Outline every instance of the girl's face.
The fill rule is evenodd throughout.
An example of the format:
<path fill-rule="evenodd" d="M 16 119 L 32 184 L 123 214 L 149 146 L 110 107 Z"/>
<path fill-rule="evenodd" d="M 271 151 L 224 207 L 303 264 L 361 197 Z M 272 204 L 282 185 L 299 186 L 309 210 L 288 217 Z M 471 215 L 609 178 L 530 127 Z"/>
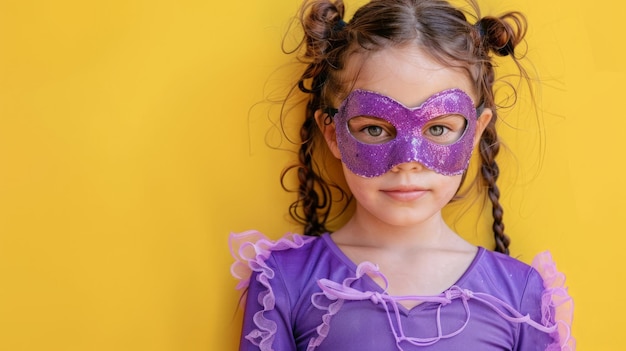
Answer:
<path fill-rule="evenodd" d="M 460 184 L 462 175 L 456 170 L 453 175 L 444 175 L 446 169 L 436 171 L 417 161 L 404 162 L 382 169 L 365 167 L 363 171 L 355 173 L 354 156 L 345 154 L 343 158 L 340 150 L 346 152 L 345 143 L 338 146 L 336 129 L 343 125 L 323 127 L 325 137 L 334 156 L 342 160 L 346 180 L 357 202 L 357 215 L 366 215 L 391 225 L 402 226 L 422 222 L 436 215 L 452 199 Z M 347 62 L 345 78 L 357 77 L 352 91 L 362 90 L 386 96 L 393 106 L 391 110 L 411 116 L 410 108 L 431 104 L 441 92 L 450 91 L 452 99 L 461 99 L 466 105 L 470 98 L 477 102 L 470 80 L 464 71 L 444 66 L 430 58 L 416 45 L 384 49 L 364 57 L 356 54 Z M 421 139 L 434 141 L 442 145 L 450 145 L 464 138 L 466 142 L 466 149 L 475 147 L 481 134 L 491 117 L 491 111 L 487 108 L 475 121 L 467 122 L 471 118 L 477 118 L 471 106 L 437 116 L 426 116 L 419 122 L 422 132 Z M 386 143 L 395 138 L 398 132 L 388 120 L 398 117 L 358 116 L 347 120 L 347 129 L 355 139 L 368 144 Z M 346 137 L 343 131 L 339 135 L 341 143 Z M 422 112 L 418 112 L 415 118 L 421 118 Z M 376 99 L 376 94 L 372 94 L 370 98 Z M 468 136 L 465 132 L 474 134 Z"/>

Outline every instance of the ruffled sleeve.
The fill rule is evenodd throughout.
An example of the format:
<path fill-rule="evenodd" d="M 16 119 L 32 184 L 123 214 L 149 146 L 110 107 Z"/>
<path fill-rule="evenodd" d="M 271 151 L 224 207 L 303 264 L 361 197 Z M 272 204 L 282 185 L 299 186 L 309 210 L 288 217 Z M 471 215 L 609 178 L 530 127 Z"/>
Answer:
<path fill-rule="evenodd" d="M 571 333 L 571 326 L 573 318 L 573 301 L 569 294 L 565 285 L 565 275 L 558 271 L 550 253 L 546 251 L 537 255 L 533 261 L 532 266 L 538 271 L 542 278 L 544 290 L 541 296 L 541 321 L 543 325 L 556 324 L 558 329 L 550 335 L 554 341 L 545 351 L 571 351 L 575 350 L 575 340 Z"/>
<path fill-rule="evenodd" d="M 295 350 L 294 340 L 291 331 L 291 309 L 289 305 L 290 299 L 280 274 L 280 269 L 271 257 L 273 252 L 301 247 L 315 238 L 302 236 L 295 234 L 288 234 L 279 240 L 273 241 L 257 231 L 249 231 L 241 233 L 231 233 L 229 240 L 230 249 L 235 261 L 231 266 L 231 272 L 235 278 L 240 279 L 236 289 L 247 289 L 247 298 L 245 304 L 245 309 L 240 350 L 260 350 L 264 351 L 279 350 Z"/>
<path fill-rule="evenodd" d="M 304 237 L 298 234 L 288 233 L 278 240 L 274 241 L 270 239 L 263 234 L 255 230 L 251 230 L 240 233 L 231 233 L 229 239 L 229 245 L 231 253 L 235 261 L 231 266 L 231 273 L 239 282 L 235 289 L 241 290 L 248 287 L 250 278 L 252 271 L 268 273 L 264 268 L 264 263 L 273 251 L 279 251 L 294 248 L 299 248 L 314 239 L 310 237 Z"/>

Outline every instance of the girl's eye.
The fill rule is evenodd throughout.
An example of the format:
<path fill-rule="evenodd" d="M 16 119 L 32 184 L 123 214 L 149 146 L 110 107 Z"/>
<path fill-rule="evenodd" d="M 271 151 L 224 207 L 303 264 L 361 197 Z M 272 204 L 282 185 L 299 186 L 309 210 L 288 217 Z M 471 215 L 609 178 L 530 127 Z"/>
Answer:
<path fill-rule="evenodd" d="M 371 136 L 376 137 L 382 135 L 382 134 L 384 131 L 382 127 L 378 126 L 366 126 L 363 131 L 367 133 Z"/>
<path fill-rule="evenodd" d="M 359 116 L 350 119 L 348 122 L 348 127 L 350 132 L 355 138 L 361 142 L 369 144 L 379 144 L 387 142 L 394 139 L 397 134 L 395 127 L 385 120 L 379 118 L 366 116 Z"/>
<path fill-rule="evenodd" d="M 439 136 L 443 135 L 447 128 L 443 126 L 439 125 L 436 125 L 429 128 L 429 133 L 434 136 Z"/>
<path fill-rule="evenodd" d="M 438 117 L 431 120 L 424 126 L 423 131 L 424 137 L 433 142 L 438 144 L 445 145 L 456 142 L 463 134 L 465 130 L 467 122 L 463 116 L 459 115 L 446 115 L 444 116 Z"/>

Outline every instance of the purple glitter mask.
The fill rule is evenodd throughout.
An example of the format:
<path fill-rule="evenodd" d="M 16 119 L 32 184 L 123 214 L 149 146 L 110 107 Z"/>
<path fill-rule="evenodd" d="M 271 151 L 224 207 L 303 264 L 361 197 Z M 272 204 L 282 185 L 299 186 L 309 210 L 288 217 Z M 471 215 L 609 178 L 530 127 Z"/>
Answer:
<path fill-rule="evenodd" d="M 392 98 L 371 91 L 353 90 L 342 103 L 334 117 L 338 145 L 343 163 L 355 174 L 364 177 L 378 177 L 400 164 L 415 161 L 436 172 L 448 176 L 461 174 L 468 166 L 473 149 L 473 139 L 475 134 L 477 119 L 477 112 L 471 97 L 459 89 L 450 89 L 432 95 L 420 106 L 410 109 Z M 356 138 L 350 130 L 349 121 L 356 117 L 374 117 L 390 124 L 395 128 L 395 137 L 380 143 L 366 143 Z M 435 142 L 424 135 L 424 128 L 428 126 L 430 121 L 436 118 L 449 115 L 460 115 L 465 119 L 462 134 L 452 142 L 447 144 Z"/>

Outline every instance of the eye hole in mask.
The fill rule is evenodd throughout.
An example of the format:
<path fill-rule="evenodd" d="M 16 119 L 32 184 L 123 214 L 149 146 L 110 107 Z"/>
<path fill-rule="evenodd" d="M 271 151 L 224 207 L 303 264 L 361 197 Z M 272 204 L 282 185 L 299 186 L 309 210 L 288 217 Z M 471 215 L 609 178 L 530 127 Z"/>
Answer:
<path fill-rule="evenodd" d="M 395 127 L 384 119 L 366 116 L 358 116 L 350 119 L 348 122 L 348 127 L 351 135 L 361 142 L 368 144 L 382 144 L 392 140 L 398 135 Z"/>
<path fill-rule="evenodd" d="M 372 145 L 385 143 L 395 139 L 397 135 L 397 130 L 393 125 L 384 119 L 370 116 L 359 116 L 351 118 L 348 122 L 348 128 L 352 136 L 357 140 L 363 143 Z M 459 140 L 465 131 L 467 124 L 465 117 L 457 114 L 451 114 L 434 118 L 427 122 L 422 128 L 422 136 L 426 139 L 434 143 L 441 145 L 449 145 Z"/>

